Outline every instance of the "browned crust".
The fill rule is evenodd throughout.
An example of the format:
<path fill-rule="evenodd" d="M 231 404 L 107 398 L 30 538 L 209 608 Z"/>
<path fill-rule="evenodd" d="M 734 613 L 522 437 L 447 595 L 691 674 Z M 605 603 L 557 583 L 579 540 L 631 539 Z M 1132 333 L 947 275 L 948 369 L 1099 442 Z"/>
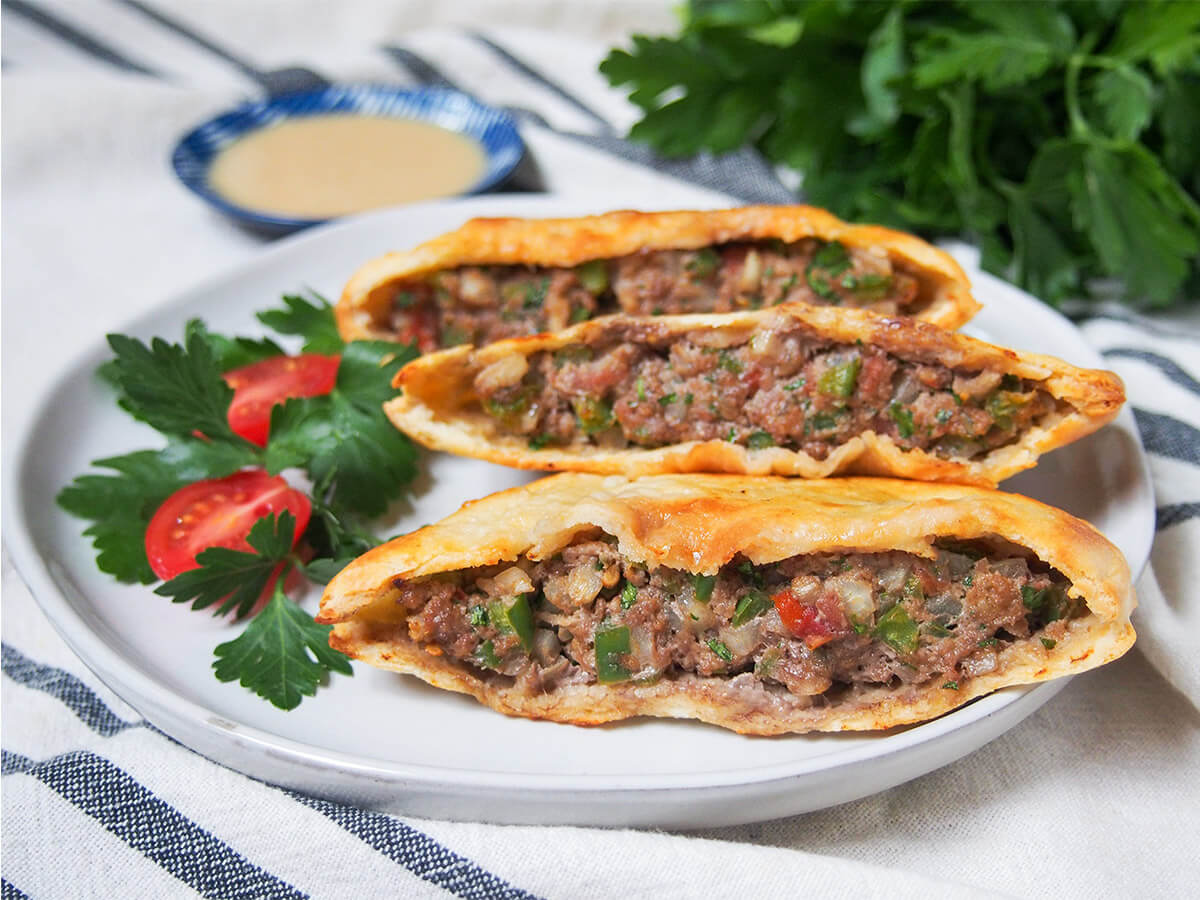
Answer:
<path fill-rule="evenodd" d="M 615 258 L 642 250 L 695 249 L 725 242 L 776 238 L 790 243 L 808 237 L 839 241 L 852 248 L 883 247 L 894 261 L 904 263 L 920 280 L 923 301 L 917 317 L 946 328 L 958 328 L 979 310 L 964 271 L 949 255 L 912 235 L 877 226 L 847 224 L 821 208 L 798 206 L 751 206 L 725 210 L 654 212 L 618 211 L 594 216 L 560 219 L 476 218 L 407 252 L 393 252 L 366 263 L 350 278 L 334 310 L 339 331 L 345 340 L 394 337 L 383 323 L 398 282 L 461 266 L 484 265 L 574 266 L 590 260 Z"/>
<path fill-rule="evenodd" d="M 335 625 L 330 644 L 373 665 L 414 675 L 435 686 L 468 694 L 502 713 L 589 725 L 642 715 L 695 718 L 750 734 L 879 729 L 926 720 L 1000 687 L 1037 682 L 1090 669 L 1120 656 L 1135 640 L 1129 617 L 1136 602 L 1127 565 L 1119 551 L 1087 523 L 1026 497 L 959 485 L 937 485 L 889 479 L 851 478 L 816 482 L 714 475 L 662 476 L 632 480 L 571 473 L 555 476 L 469 503 L 447 519 L 374 549 L 347 567 L 326 588 L 317 620 Z M 413 644 L 388 595 L 394 579 L 419 579 L 436 573 L 512 560 L 524 555 L 537 559 L 553 555 L 579 533 L 597 527 L 617 537 L 622 554 L 649 563 L 710 575 L 740 552 L 759 565 L 807 552 L 901 550 L 928 556 L 936 538 L 972 539 L 999 536 L 1029 549 L 1072 581 L 1071 595 L 1083 598 L 1089 612 L 1071 622 L 1066 635 L 1049 650 L 1033 639 L 1006 647 L 995 672 L 964 681 L 957 692 L 937 684 L 902 689 L 876 688 L 856 698 L 854 705 L 798 708 L 781 699 L 749 702 L 721 678 L 688 677 L 690 691 L 670 679 L 651 685 L 578 685 L 528 697 L 502 681 Z"/>
<path fill-rule="evenodd" d="M 394 382 L 404 393 L 385 404 L 384 410 L 396 426 L 427 447 L 525 469 L 564 470 L 632 475 L 703 471 L 742 474 L 772 474 L 819 478 L 837 474 L 891 475 L 929 481 L 949 481 L 991 486 L 1035 464 L 1040 455 L 1091 433 L 1115 417 L 1124 401 L 1124 385 L 1113 372 L 1077 368 L 1055 358 L 1003 348 L 904 317 L 886 318 L 861 310 L 791 304 L 759 312 L 663 317 L 651 320 L 612 316 L 584 323 L 565 331 L 498 342 L 476 350 L 465 346 L 427 355 L 401 368 Z M 1035 381 L 1066 406 L 1028 429 L 1017 442 L 991 451 L 979 459 L 963 462 L 943 459 L 921 450 L 904 450 L 890 437 L 868 433 L 850 440 L 821 461 L 801 451 L 778 448 L 755 450 L 723 441 L 691 442 L 652 449 L 630 448 L 610 450 L 597 447 L 529 449 L 527 439 L 497 434 L 494 421 L 478 407 L 473 388 L 474 375 L 491 362 L 513 353 L 528 355 L 600 338 L 614 330 L 648 329 L 667 335 L 709 330 L 734 335 L 798 325 L 818 338 L 846 344 L 858 341 L 904 358 L 925 361 L 959 369 L 993 369 Z"/>

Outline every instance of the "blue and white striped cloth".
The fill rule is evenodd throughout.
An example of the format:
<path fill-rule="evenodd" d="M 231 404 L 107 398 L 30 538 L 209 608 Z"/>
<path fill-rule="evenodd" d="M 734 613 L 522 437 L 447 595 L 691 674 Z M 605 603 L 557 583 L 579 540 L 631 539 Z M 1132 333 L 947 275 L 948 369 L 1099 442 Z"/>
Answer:
<path fill-rule="evenodd" d="M 831 896 L 1183 896 L 1194 890 L 1200 865 L 1188 839 L 1200 821 L 1200 588 L 1200 317 L 1193 311 L 1141 317 L 1118 305 L 1077 309 L 1083 331 L 1124 379 L 1151 459 L 1158 500 L 1158 533 L 1150 568 L 1140 582 L 1139 646 L 1123 660 L 1081 678 L 1015 729 L 964 760 L 880 795 L 794 819 L 690 835 L 576 828 L 507 827 L 408 819 L 298 795 L 214 765 L 156 730 L 96 679 L 59 639 L 6 559 L 3 572 L 3 899 L 25 897 L 694 896 L 716 894 Z M 164 0 L 3 0 L 4 201 L 4 421 L 11 426 L 21 391 L 36 392 L 52 373 L 46 346 L 67 359 L 95 340 L 91 308 L 103 322 L 119 322 L 255 250 L 259 242 L 212 215 L 172 180 L 164 156 L 181 131 L 241 98 L 322 79 L 453 84 L 515 112 L 539 166 L 523 174 L 522 189 L 564 190 L 584 182 L 655 194 L 665 174 L 749 201 L 786 201 L 790 195 L 754 153 L 667 163 L 620 139 L 635 115 L 595 71 L 607 45 L 630 31 L 670 25 L 667 3 L 392 3 L 312 1 L 169 3 Z M 451 20 L 470 28 L 412 29 Z"/>

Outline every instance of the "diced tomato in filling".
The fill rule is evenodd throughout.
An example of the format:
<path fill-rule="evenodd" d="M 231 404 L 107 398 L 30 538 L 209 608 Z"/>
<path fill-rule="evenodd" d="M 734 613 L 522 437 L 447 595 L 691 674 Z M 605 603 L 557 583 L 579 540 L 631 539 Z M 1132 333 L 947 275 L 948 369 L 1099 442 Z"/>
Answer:
<path fill-rule="evenodd" d="M 802 602 L 790 589 L 786 589 L 773 596 L 773 601 L 782 620 L 792 633 L 803 640 L 810 649 L 814 649 L 836 638 L 849 633 L 852 629 L 841 607 L 836 601 L 828 602 L 823 598 L 815 604 Z"/>
<path fill-rule="evenodd" d="M 433 302 L 422 302 L 415 305 L 404 318 L 404 325 L 399 336 L 401 342 L 415 343 L 421 353 L 429 353 L 439 349 L 439 335 L 438 312 Z"/>

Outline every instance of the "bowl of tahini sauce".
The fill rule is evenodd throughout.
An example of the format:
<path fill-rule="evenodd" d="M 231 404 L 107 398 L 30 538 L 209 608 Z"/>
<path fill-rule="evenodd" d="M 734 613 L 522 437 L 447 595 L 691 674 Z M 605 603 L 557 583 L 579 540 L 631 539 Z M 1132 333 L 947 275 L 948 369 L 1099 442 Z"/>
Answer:
<path fill-rule="evenodd" d="M 368 85 L 331 86 L 249 103 L 207 121 L 186 134 L 175 147 L 171 160 L 181 182 L 219 211 L 256 230 L 283 233 L 371 209 L 482 192 L 499 185 L 519 163 L 525 149 L 511 116 L 458 91 L 434 88 L 406 89 Z"/>

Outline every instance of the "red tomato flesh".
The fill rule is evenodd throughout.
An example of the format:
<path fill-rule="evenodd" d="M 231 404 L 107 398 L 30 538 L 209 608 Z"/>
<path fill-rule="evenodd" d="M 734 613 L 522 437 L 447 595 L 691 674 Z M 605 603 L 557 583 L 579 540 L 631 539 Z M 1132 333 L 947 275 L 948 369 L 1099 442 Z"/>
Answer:
<path fill-rule="evenodd" d="M 419 303 L 409 310 L 400 328 L 400 341 L 404 343 L 415 343 L 420 353 L 424 354 L 439 350 L 439 326 L 436 306 L 431 301 L 425 301 Z"/>
<path fill-rule="evenodd" d="M 281 478 L 256 469 L 238 472 L 224 478 L 201 481 L 184 487 L 172 494 L 156 511 L 150 522 L 145 535 L 145 551 L 152 569 L 162 580 L 168 580 L 183 572 L 197 567 L 195 556 L 211 546 L 246 551 L 252 550 L 245 539 L 256 521 L 270 513 L 290 512 L 296 520 L 293 544 L 299 539 L 310 519 L 311 503 L 303 493 L 293 489 Z"/>
<path fill-rule="evenodd" d="M 782 620 L 792 633 L 804 640 L 810 649 L 814 649 L 838 637 L 847 634 L 852 630 L 840 606 L 836 601 L 816 604 L 802 602 L 790 589 L 785 589 L 772 598 Z"/>
<path fill-rule="evenodd" d="M 336 355 L 304 354 L 297 356 L 282 356 L 272 357 L 225 373 L 224 379 L 235 391 L 228 413 L 229 423 L 234 432 L 259 446 L 266 446 L 272 407 L 291 397 L 311 397 L 329 393 L 335 386 L 340 357 Z"/>

